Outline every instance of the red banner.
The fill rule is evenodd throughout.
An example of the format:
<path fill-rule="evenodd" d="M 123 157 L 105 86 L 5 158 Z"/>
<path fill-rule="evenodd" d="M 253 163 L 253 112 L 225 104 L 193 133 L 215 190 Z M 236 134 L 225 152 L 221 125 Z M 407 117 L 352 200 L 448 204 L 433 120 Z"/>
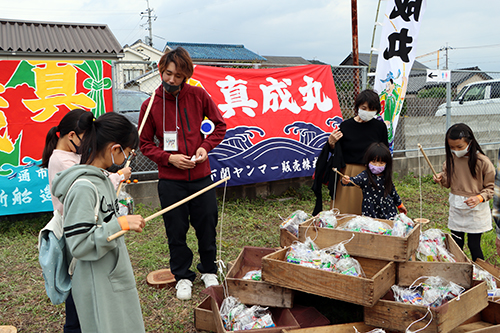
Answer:
<path fill-rule="evenodd" d="M 315 167 L 316 158 L 330 132 L 342 121 L 341 114 L 330 66 L 313 65 L 273 69 L 232 69 L 202 66 L 198 65 L 189 84 L 202 86 L 210 95 L 221 111 L 227 123 L 227 132 L 224 141 L 210 153 L 213 180 L 221 179 L 231 175 L 230 185 L 239 185 L 312 175 Z"/>

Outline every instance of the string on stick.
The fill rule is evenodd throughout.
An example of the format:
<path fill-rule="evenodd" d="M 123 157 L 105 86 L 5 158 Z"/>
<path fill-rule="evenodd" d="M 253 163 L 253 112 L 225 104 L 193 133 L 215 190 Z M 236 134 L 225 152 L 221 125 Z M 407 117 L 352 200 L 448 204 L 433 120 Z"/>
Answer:
<path fill-rule="evenodd" d="M 339 171 L 335 168 L 332 168 L 333 172 L 334 171 L 342 177 L 344 177 L 344 175 Z M 361 188 L 360 186 L 356 184 L 351 180 L 348 181 L 351 183 L 355 186 L 359 188 Z"/>
<path fill-rule="evenodd" d="M 150 216 L 145 218 L 146 223 L 147 222 L 185 203 L 189 201 L 215 187 L 223 183 L 228 181 L 231 177 L 227 177 L 215 183 L 208 186 L 178 202 L 171 205 L 165 208 Z M 109 242 L 123 235 L 129 231 L 127 230 L 122 230 L 108 237 L 107 240 Z"/>

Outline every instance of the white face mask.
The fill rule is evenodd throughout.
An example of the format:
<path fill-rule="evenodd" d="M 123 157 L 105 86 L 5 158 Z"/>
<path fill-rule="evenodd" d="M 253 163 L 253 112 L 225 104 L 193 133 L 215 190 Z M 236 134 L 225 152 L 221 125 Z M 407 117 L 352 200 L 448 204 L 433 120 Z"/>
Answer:
<path fill-rule="evenodd" d="M 465 156 L 467 154 L 469 150 L 469 146 L 470 144 L 463 150 L 458 150 L 460 151 L 455 150 L 451 150 L 451 152 L 455 154 L 458 158 Z"/>
<path fill-rule="evenodd" d="M 368 111 L 360 109 L 358 109 L 358 115 L 362 121 L 367 122 L 374 118 L 377 112 L 375 111 Z"/>

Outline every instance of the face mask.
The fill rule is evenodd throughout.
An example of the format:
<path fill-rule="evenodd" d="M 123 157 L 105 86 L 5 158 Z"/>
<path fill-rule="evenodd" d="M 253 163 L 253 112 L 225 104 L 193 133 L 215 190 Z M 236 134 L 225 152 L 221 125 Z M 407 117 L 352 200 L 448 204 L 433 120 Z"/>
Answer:
<path fill-rule="evenodd" d="M 360 118 L 362 120 L 366 122 L 367 122 L 374 118 L 377 112 L 375 111 L 368 111 L 360 109 L 358 109 L 358 115 Z"/>
<path fill-rule="evenodd" d="M 79 149 L 80 147 L 76 145 L 72 139 L 69 139 L 70 143 L 71 142 L 75 149 L 75 153 L 78 154 L 80 154 Z M 80 141 L 81 143 L 81 139 L 75 131 L 75 134 Z"/>
<path fill-rule="evenodd" d="M 172 94 L 173 93 L 179 90 L 181 85 L 176 85 L 178 86 L 168 84 L 168 83 L 162 80 L 162 83 L 163 87 L 167 92 Z"/>
<path fill-rule="evenodd" d="M 107 171 L 114 173 L 115 173 L 119 170 L 123 168 L 127 160 L 127 158 L 123 150 L 120 145 L 120 148 L 124 156 L 124 160 L 122 164 L 119 165 L 114 163 L 114 157 L 112 153 L 111 152 L 112 164 L 111 166 L 107 168 Z"/>
<path fill-rule="evenodd" d="M 451 152 L 455 154 L 458 158 L 460 158 L 464 156 L 468 153 L 469 149 L 469 148 L 470 143 L 464 150 L 458 150 L 460 151 L 455 150 L 451 150 Z"/>
<path fill-rule="evenodd" d="M 385 169 L 386 165 L 380 166 L 376 166 L 371 163 L 368 164 L 370 171 L 374 174 L 381 174 Z"/>

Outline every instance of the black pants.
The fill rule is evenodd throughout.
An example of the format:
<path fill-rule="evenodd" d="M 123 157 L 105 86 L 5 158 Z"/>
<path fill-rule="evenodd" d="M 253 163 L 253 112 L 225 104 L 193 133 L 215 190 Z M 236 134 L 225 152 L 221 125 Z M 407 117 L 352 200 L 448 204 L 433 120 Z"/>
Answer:
<path fill-rule="evenodd" d="M 468 246 L 471 253 L 472 259 L 474 262 L 478 258 L 485 260 L 480 245 L 482 233 L 467 233 L 468 241 Z M 454 240 L 461 249 L 463 250 L 464 245 L 465 241 L 465 233 L 451 230 L 451 234 Z"/>
<path fill-rule="evenodd" d="M 81 330 L 79 321 L 71 291 L 70 292 L 65 302 L 66 320 L 64 327 L 64 333 L 81 333 Z"/>
<path fill-rule="evenodd" d="M 217 267 L 215 263 L 216 257 L 216 229 L 218 218 L 217 203 L 215 189 L 210 190 L 163 215 L 170 253 L 170 268 L 177 281 L 184 279 L 194 281 L 196 274 L 190 268 L 192 263 L 193 255 L 186 242 L 186 236 L 190 223 L 195 230 L 198 241 L 198 245 L 200 258 L 200 263 L 197 267 L 200 273 L 217 273 Z M 210 176 L 194 181 L 179 181 L 160 179 L 158 183 L 158 192 L 162 208 L 167 207 L 187 197 L 212 184 Z"/>

